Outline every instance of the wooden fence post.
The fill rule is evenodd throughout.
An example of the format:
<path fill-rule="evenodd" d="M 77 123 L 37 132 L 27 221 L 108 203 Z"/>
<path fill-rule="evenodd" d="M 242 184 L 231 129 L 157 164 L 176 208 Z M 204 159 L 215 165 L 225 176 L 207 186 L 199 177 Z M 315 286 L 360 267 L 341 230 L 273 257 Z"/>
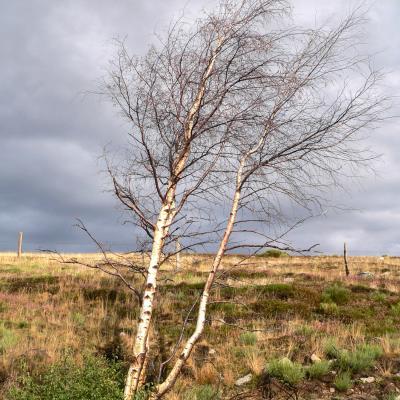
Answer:
<path fill-rule="evenodd" d="M 177 238 L 176 243 L 176 271 L 180 271 L 181 269 L 181 245 L 179 239 L 180 238 Z"/>
<path fill-rule="evenodd" d="M 344 242 L 344 250 L 343 255 L 344 259 L 344 263 L 346 276 L 349 276 L 350 272 L 348 267 L 347 254 L 347 249 L 346 242 Z"/>
<path fill-rule="evenodd" d="M 23 236 L 23 232 L 19 232 L 18 241 L 18 257 L 21 257 L 22 253 L 22 248 Z"/>

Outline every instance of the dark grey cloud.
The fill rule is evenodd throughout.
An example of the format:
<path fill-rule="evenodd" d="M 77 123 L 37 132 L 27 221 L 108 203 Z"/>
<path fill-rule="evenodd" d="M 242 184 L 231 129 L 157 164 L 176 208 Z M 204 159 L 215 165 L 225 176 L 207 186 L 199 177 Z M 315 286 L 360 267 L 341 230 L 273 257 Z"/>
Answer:
<path fill-rule="evenodd" d="M 82 218 L 97 236 L 121 249 L 126 249 L 135 245 L 135 230 L 121 223 L 123 219 L 111 194 L 107 192 L 108 182 L 100 172 L 102 167 L 98 159 L 104 146 L 111 142 L 117 147 L 123 145 L 127 127 L 111 106 L 92 95 L 84 95 L 96 88 L 96 82 L 104 73 L 113 50 L 112 38 L 125 38 L 133 53 L 143 53 L 154 39 L 154 32 L 161 29 L 184 8 L 187 15 L 195 17 L 202 6 L 215 5 L 216 1 L 156 0 L 149 1 L 123 0 L 117 2 L 76 0 L 67 2 L 48 0 L 13 0 L 0 2 L 0 46 L 1 52 L 0 75 L 0 250 L 14 249 L 18 230 L 26 232 L 26 249 L 53 248 L 69 251 L 88 251 L 94 249 L 90 241 L 72 226 L 76 217 Z M 319 242 L 323 251 L 339 252 L 345 239 L 353 253 L 400 253 L 400 208 L 398 200 L 400 192 L 399 160 L 400 136 L 397 121 L 370 133 L 369 145 L 384 155 L 378 165 L 378 176 L 364 177 L 360 184 L 348 184 L 348 194 L 333 193 L 333 202 L 341 203 L 348 211 L 329 210 L 325 216 L 310 221 L 289 236 L 292 242 L 300 247 Z M 387 69 L 388 73 L 384 83 L 390 93 L 400 89 L 400 36 L 399 32 L 400 4 L 397 0 L 371 3 L 366 28 L 366 46 L 371 53 L 378 52 L 374 58 L 377 67 Z M 300 23 L 311 25 L 332 15 L 344 15 L 356 3 L 343 0 L 327 2 L 315 0 L 294 0 L 294 19 Z"/>

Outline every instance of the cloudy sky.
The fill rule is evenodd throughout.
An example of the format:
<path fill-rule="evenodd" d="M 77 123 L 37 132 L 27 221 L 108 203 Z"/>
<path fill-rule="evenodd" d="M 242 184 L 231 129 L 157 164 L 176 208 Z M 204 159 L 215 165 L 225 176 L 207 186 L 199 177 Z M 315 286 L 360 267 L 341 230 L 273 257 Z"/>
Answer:
<path fill-rule="evenodd" d="M 96 89 L 96 83 L 104 74 L 113 52 L 112 38 L 125 38 L 132 53 L 142 54 L 154 38 L 154 32 L 159 31 L 185 7 L 185 15 L 194 16 L 204 6 L 212 6 L 217 1 L 195 0 L 99 0 L 95 1 L 83 0 L 0 0 L 0 251 L 15 249 L 18 231 L 24 231 L 26 251 L 42 248 L 69 251 L 94 251 L 94 246 L 73 226 L 76 218 L 81 218 L 100 239 L 122 250 L 135 246 L 135 232 L 128 225 L 121 225 L 121 217 L 114 199 L 107 191 L 108 183 L 101 171 L 102 165 L 98 159 L 105 145 L 123 143 L 127 128 L 111 106 L 88 93 Z M 400 254 L 400 136 L 399 121 L 392 120 L 370 134 L 370 145 L 384 155 L 376 165 L 377 174 L 349 184 L 346 193 L 334 193 L 334 200 L 347 210 L 339 212 L 330 211 L 324 216 L 308 222 L 291 235 L 292 242 L 299 247 L 321 242 L 320 250 L 329 253 L 341 253 L 343 241 L 347 241 L 352 254 Z M 388 93 L 396 96 L 400 89 L 400 2 L 396 0 L 380 0 L 369 3 L 368 20 L 366 27 L 366 46 L 374 58 L 375 66 L 387 70 L 385 81 Z M 356 1 L 294 0 L 294 19 L 297 23 L 312 25 L 333 15 L 344 15 Z M 399 115 L 400 111 L 395 101 L 392 113 Z"/>

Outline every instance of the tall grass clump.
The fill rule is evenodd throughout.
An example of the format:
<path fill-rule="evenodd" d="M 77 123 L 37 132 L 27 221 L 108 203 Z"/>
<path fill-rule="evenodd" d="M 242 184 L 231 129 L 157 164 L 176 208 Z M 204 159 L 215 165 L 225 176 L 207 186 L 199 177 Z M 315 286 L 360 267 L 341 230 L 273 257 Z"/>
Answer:
<path fill-rule="evenodd" d="M 240 335 L 239 339 L 242 345 L 255 345 L 257 341 L 257 337 L 255 333 L 253 332 L 245 332 Z"/>

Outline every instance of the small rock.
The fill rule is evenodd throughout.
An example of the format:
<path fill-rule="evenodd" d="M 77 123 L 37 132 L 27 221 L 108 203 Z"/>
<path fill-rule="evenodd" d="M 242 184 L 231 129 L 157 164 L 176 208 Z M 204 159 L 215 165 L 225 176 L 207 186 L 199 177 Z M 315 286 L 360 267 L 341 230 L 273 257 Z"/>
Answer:
<path fill-rule="evenodd" d="M 214 349 L 210 349 L 208 353 L 210 355 L 215 355 L 216 354 L 216 350 Z"/>
<path fill-rule="evenodd" d="M 335 388 L 330 388 L 329 392 L 330 390 L 330 393 L 335 393 Z"/>
<path fill-rule="evenodd" d="M 284 277 L 284 282 L 289 283 L 290 283 L 294 282 L 294 278 L 292 277 L 286 277 L 285 279 Z"/>
<path fill-rule="evenodd" d="M 248 383 L 252 380 L 252 375 L 251 373 L 249 374 L 244 376 L 236 380 L 235 385 L 237 386 L 241 386 Z"/>
<path fill-rule="evenodd" d="M 375 382 L 375 378 L 371 376 L 371 377 L 360 378 L 360 380 L 364 383 L 371 383 Z"/>
<path fill-rule="evenodd" d="M 363 278 L 371 278 L 375 275 L 374 274 L 368 271 L 363 272 L 363 271 L 357 274 L 358 277 Z"/>
<path fill-rule="evenodd" d="M 318 363 L 322 361 L 320 357 L 319 357 L 314 353 L 313 353 L 310 358 L 313 363 Z"/>

